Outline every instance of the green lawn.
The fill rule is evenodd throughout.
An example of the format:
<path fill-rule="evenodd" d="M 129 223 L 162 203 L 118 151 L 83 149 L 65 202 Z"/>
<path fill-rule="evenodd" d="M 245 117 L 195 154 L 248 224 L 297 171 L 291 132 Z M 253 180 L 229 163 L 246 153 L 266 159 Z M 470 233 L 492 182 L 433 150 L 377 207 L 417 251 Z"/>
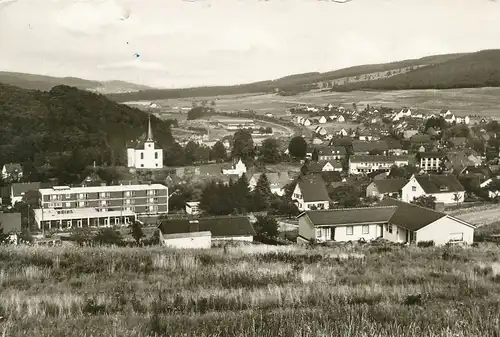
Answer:
<path fill-rule="evenodd" d="M 256 246 L 217 248 L 206 251 L 176 251 L 159 248 L 84 248 L 0 247 L 0 317 L 0 330 L 4 336 L 182 336 L 369 336 L 497 336 L 500 332 L 500 277 L 499 248 L 491 246 L 461 249 L 365 246 L 309 249 L 292 246 L 278 247 Z"/>

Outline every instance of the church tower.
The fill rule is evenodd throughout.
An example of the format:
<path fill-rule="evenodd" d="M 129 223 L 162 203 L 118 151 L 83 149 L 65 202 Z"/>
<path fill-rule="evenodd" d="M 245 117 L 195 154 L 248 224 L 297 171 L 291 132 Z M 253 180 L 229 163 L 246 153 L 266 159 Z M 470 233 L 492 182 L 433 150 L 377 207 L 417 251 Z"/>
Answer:
<path fill-rule="evenodd" d="M 151 114 L 149 114 L 147 131 L 137 142 L 135 147 L 131 147 L 127 148 L 127 155 L 128 167 L 139 169 L 159 169 L 163 168 L 163 150 L 158 146 L 154 140 L 151 122 Z"/>

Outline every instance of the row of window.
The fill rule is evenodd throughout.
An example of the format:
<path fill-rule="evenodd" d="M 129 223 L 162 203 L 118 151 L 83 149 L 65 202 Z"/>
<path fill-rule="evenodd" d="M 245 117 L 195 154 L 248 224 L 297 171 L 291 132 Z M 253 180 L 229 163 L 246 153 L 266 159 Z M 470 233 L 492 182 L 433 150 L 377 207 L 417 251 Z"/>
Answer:
<path fill-rule="evenodd" d="M 66 194 L 62 195 L 51 195 L 50 198 L 51 201 L 64 200 L 66 200 L 71 199 L 74 194 L 68 193 Z M 111 192 L 102 192 L 97 194 L 97 197 L 103 199 L 107 198 L 111 198 Z M 135 197 L 136 195 L 136 191 L 126 191 L 122 193 L 124 197 Z M 160 195 L 160 190 L 147 190 L 147 195 L 150 196 Z M 87 199 L 89 198 L 89 194 L 87 193 L 81 193 L 77 194 L 77 199 Z"/>
<path fill-rule="evenodd" d="M 144 158 L 144 152 L 141 152 L 140 155 L 140 159 L 143 160 Z M 154 159 L 158 159 L 158 152 L 155 152 L 154 155 Z"/>
<path fill-rule="evenodd" d="M 66 202 L 64 203 L 60 202 L 57 202 L 48 204 L 49 209 L 50 208 L 60 208 L 62 207 L 69 208 L 73 207 L 71 202 Z M 81 201 L 77 203 L 76 203 L 74 207 L 83 208 L 90 207 L 90 203 L 88 202 Z M 133 205 L 137 202 L 136 201 L 135 199 L 126 199 L 124 203 L 126 205 Z M 158 203 L 160 199 L 156 198 L 150 198 L 147 200 L 147 204 Z M 99 204 L 101 206 L 105 206 L 109 205 L 107 201 L 105 200 L 101 200 Z"/>

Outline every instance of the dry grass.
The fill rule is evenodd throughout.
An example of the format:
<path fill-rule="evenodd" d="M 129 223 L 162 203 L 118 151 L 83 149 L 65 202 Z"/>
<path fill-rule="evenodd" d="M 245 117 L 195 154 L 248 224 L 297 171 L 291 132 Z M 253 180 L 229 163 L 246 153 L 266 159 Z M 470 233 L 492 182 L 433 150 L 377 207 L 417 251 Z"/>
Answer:
<path fill-rule="evenodd" d="M 359 246 L 308 248 L 293 246 L 277 247 L 245 245 L 199 251 L 178 251 L 159 248 L 124 248 L 0 247 L 0 316 L 5 317 L 0 323 L 0 332 L 7 336 L 184 336 L 459 336 L 494 336 L 500 333 L 498 318 L 500 314 L 500 249 L 492 244 L 473 248 L 453 248 L 379 247 Z"/>

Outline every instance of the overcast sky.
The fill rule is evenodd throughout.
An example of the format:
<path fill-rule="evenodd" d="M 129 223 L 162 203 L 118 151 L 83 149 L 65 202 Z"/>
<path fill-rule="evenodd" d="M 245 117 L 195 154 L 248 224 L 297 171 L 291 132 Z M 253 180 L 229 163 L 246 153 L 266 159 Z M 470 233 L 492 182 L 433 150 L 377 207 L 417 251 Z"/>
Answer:
<path fill-rule="evenodd" d="M 316 0 L 33 0 L 0 0 L 0 70 L 35 73 L 56 76 L 71 76 L 100 80 L 118 79 L 158 87 L 176 87 L 234 84 L 274 78 L 302 72 L 327 71 L 360 64 L 386 62 L 437 54 L 474 51 L 500 47 L 500 2 L 488 0 L 353 0 L 346 5 Z"/>

